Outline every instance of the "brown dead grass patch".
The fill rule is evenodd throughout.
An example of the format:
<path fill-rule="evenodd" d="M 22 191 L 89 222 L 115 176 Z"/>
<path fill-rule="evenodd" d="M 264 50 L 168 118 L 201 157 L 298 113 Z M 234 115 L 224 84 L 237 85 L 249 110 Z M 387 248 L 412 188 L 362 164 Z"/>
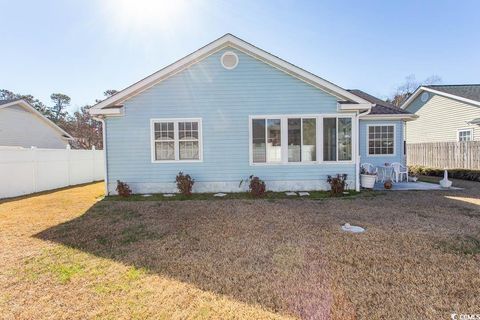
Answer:
<path fill-rule="evenodd" d="M 478 313 L 480 278 L 479 241 L 480 237 L 479 183 L 461 183 L 466 189 L 462 191 L 420 192 L 392 192 L 375 197 L 316 201 L 276 200 L 246 200 L 154 202 L 97 201 L 104 185 L 94 184 L 0 203 L 0 312 L 4 318 L 117 319 L 224 319 L 228 318 L 257 319 L 293 318 L 314 319 L 428 319 L 449 318 L 451 312 Z M 367 227 L 367 233 L 354 235 L 341 232 L 339 226 L 346 222 Z"/>

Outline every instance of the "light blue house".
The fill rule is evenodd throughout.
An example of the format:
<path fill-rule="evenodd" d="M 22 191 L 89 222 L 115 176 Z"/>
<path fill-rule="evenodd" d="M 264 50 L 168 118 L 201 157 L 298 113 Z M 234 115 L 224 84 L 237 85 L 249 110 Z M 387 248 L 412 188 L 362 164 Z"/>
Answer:
<path fill-rule="evenodd" d="M 348 91 L 252 45 L 232 35 L 227 34 L 193 53 L 134 84 L 98 104 L 91 109 L 90 113 L 103 122 L 107 172 L 106 179 L 109 194 L 115 193 L 116 181 L 120 180 L 129 184 L 135 193 L 175 192 L 175 175 L 180 171 L 190 174 L 196 180 L 194 192 L 240 192 L 239 181 L 253 174 L 264 180 L 271 191 L 327 189 L 326 176 L 346 173 L 350 189 L 359 189 L 359 164 L 365 162 L 380 164 L 387 162 L 404 162 L 403 133 L 404 121 L 415 119 L 413 115 L 357 90 Z"/>

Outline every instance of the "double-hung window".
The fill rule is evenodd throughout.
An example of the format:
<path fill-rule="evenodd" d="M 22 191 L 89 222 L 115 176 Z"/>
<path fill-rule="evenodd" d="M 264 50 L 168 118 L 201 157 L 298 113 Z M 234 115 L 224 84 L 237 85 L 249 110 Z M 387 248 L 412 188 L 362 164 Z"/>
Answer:
<path fill-rule="evenodd" d="M 152 162 L 158 162 L 185 161 L 202 161 L 201 119 L 151 119 L 152 141 Z"/>
<path fill-rule="evenodd" d="M 473 129 L 459 129 L 457 135 L 457 139 L 459 142 L 472 141 L 473 139 Z"/>
<path fill-rule="evenodd" d="M 395 125 L 368 125 L 368 155 L 395 155 Z"/>
<path fill-rule="evenodd" d="M 352 117 L 294 116 L 251 116 L 251 164 L 284 164 L 307 163 L 316 163 L 320 161 L 352 161 Z"/>

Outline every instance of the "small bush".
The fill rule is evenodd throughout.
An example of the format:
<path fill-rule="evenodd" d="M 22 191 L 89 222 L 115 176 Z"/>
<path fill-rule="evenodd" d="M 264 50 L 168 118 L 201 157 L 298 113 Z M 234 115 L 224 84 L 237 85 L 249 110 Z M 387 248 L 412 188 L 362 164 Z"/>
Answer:
<path fill-rule="evenodd" d="M 191 178 L 192 177 L 188 174 L 184 175 L 183 172 L 180 171 L 176 177 L 176 182 L 177 188 L 181 194 L 188 196 L 192 195 L 192 190 L 195 180 Z"/>
<path fill-rule="evenodd" d="M 119 180 L 117 180 L 117 185 L 116 190 L 120 196 L 125 197 L 129 197 L 132 193 L 131 189 L 130 188 L 127 183 L 123 182 L 122 182 Z"/>
<path fill-rule="evenodd" d="M 467 180 L 480 182 L 480 170 L 458 169 L 447 169 L 449 178 L 453 178 Z M 409 173 L 420 175 L 430 176 L 434 176 L 443 177 L 444 173 L 444 169 L 424 167 L 422 166 L 409 166 Z"/>
<path fill-rule="evenodd" d="M 347 174 L 337 174 L 336 176 L 332 176 L 328 175 L 327 177 L 327 181 L 330 185 L 331 189 L 331 195 L 334 196 L 341 196 L 345 190 L 347 186 L 346 180 L 347 178 Z"/>
<path fill-rule="evenodd" d="M 265 195 L 266 191 L 266 186 L 265 182 L 258 177 L 253 175 L 252 175 L 248 178 L 249 184 L 249 193 L 254 197 L 261 197 Z M 243 184 L 244 180 L 242 179 L 240 182 L 239 187 Z"/>

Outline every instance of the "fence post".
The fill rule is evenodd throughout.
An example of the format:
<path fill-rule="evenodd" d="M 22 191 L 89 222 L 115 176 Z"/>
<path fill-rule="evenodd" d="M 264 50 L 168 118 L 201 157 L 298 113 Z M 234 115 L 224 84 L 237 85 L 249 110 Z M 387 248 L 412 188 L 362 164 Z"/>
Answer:
<path fill-rule="evenodd" d="M 32 165 L 33 171 L 33 180 L 32 178 L 33 193 L 37 192 L 38 186 L 38 182 L 37 184 L 38 178 L 38 162 L 36 149 L 38 149 L 34 146 L 31 146 Z"/>
<path fill-rule="evenodd" d="M 67 160 L 67 172 L 68 186 L 72 185 L 71 184 L 71 157 L 70 150 L 71 152 L 71 147 L 69 144 L 66 146 Z"/>
<path fill-rule="evenodd" d="M 91 180 L 92 182 L 95 181 L 95 159 L 96 149 L 94 145 L 93 145 L 91 149 L 92 151 L 92 178 Z"/>

